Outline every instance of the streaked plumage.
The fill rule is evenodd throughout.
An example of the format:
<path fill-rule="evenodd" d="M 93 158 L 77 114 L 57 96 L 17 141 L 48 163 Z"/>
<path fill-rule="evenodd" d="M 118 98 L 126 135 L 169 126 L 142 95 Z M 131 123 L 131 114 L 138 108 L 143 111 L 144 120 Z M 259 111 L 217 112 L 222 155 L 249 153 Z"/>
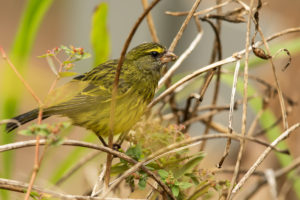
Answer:
<path fill-rule="evenodd" d="M 109 128 L 110 110 L 112 89 L 118 60 L 109 60 L 88 72 L 76 77 L 71 81 L 56 89 L 51 93 L 46 101 L 47 108 L 43 110 L 43 119 L 55 115 L 67 116 L 72 120 L 73 124 L 84 127 L 93 131 L 100 136 L 105 136 L 109 134 Z M 119 80 L 118 91 L 116 101 L 114 129 L 115 134 L 127 131 L 138 121 L 145 111 L 146 108 L 154 96 L 158 81 L 161 75 L 161 70 L 165 63 L 175 59 L 175 55 L 166 51 L 164 47 L 155 43 L 144 43 L 131 50 L 126 56 L 122 68 Z M 22 124 L 26 123 L 36 118 L 38 114 L 38 109 L 33 110 L 14 118 Z M 6 126 L 8 132 L 18 127 L 16 123 L 10 123 Z"/>

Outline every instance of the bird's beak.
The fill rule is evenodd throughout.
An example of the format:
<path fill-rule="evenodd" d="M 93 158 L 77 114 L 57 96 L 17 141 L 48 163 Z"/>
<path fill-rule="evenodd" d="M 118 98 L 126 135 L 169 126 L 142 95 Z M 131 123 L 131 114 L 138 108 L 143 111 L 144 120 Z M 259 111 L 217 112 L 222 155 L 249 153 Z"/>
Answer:
<path fill-rule="evenodd" d="M 163 64 L 173 61 L 174 61 L 178 58 L 177 57 L 174 53 L 167 51 L 160 59 Z"/>

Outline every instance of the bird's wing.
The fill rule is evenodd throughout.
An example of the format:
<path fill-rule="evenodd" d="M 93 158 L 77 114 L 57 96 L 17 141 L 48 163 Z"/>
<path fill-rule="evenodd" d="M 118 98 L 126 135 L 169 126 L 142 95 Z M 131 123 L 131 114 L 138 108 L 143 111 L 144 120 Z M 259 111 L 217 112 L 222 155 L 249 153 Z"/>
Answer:
<path fill-rule="evenodd" d="M 93 106 L 109 102 L 111 101 L 112 90 L 116 69 L 117 64 L 118 60 L 113 60 L 102 64 L 88 72 L 78 76 L 68 83 L 59 88 L 55 89 L 49 96 L 47 99 L 46 104 L 51 112 L 56 113 L 72 112 L 80 110 L 89 108 Z M 131 85 L 126 82 L 121 72 L 119 80 L 118 91 L 117 99 L 124 95 L 131 89 Z"/>

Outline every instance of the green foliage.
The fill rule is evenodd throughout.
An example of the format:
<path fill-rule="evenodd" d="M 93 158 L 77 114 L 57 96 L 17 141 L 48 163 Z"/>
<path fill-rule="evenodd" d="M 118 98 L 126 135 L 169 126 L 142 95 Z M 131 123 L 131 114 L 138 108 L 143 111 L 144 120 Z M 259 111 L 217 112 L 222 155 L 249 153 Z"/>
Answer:
<path fill-rule="evenodd" d="M 75 62 L 89 58 L 91 56 L 89 53 L 85 52 L 83 48 L 77 48 L 71 45 L 69 47 L 62 45 L 60 46 L 62 47 L 57 47 L 47 51 L 47 53 L 40 56 L 38 57 L 41 58 L 46 58 L 48 62 L 50 68 L 59 78 L 75 76 L 79 74 L 75 72 L 72 72 L 69 70 L 73 69 L 74 65 Z M 66 60 L 62 61 L 60 61 L 58 57 L 60 54 L 64 54 L 68 58 Z M 59 68 L 63 67 L 58 71 L 60 72 L 57 72 L 57 68 L 54 63 L 54 59 L 56 61 L 58 61 L 59 67 Z M 64 70 L 66 71 L 61 71 Z"/>
<path fill-rule="evenodd" d="M 177 178 L 180 178 L 181 177 L 187 173 L 191 172 L 200 162 L 204 157 L 203 153 L 201 153 L 203 152 L 197 153 L 200 154 L 200 155 L 195 154 L 197 155 L 195 157 L 191 159 L 175 172 L 174 176 Z"/>
<path fill-rule="evenodd" d="M 133 146 L 132 146 L 126 151 L 126 155 L 127 155 L 138 161 L 143 157 L 142 151 L 142 147 L 138 144 Z"/>
<path fill-rule="evenodd" d="M 106 22 L 107 24 L 108 7 L 107 3 L 102 3 L 98 5 L 99 6 L 95 9 L 92 20 L 91 39 L 91 43 L 93 48 L 94 54 L 94 66 L 96 66 L 102 63 L 108 59 L 110 51 L 110 46 L 109 35 Z"/>
<path fill-rule="evenodd" d="M 58 123 L 50 125 L 51 124 L 33 124 L 26 129 L 20 131 L 18 132 L 22 135 L 31 136 L 35 136 L 39 135 L 46 138 L 47 140 L 47 144 L 49 145 L 56 146 L 60 145 L 63 141 L 63 137 L 62 139 L 58 134 L 60 134 L 58 133 L 70 127 L 72 123 L 68 122 L 61 122 L 63 123 Z"/>
<path fill-rule="evenodd" d="M 94 60 L 95 66 L 100 63 L 108 59 L 108 57 L 110 50 L 109 34 L 106 26 L 107 20 L 108 7 L 106 3 L 101 3 L 94 13 L 92 22 L 91 37 L 91 41 L 93 48 Z M 74 163 L 83 157 L 81 156 L 88 151 L 82 148 L 77 148 L 72 151 L 62 163 L 58 165 L 55 171 L 50 178 L 50 182 L 54 184 L 74 165 Z M 77 61 L 76 59 L 87 59 L 90 55 L 84 52 L 82 55 L 82 49 L 78 48 L 62 46 L 60 47 L 67 55 L 72 56 L 75 52 L 74 60 Z M 83 140 L 87 142 L 92 142 L 96 140 L 95 134 L 89 133 Z M 59 74 L 63 77 L 68 76 L 75 74 L 67 73 Z M 122 165 L 118 168 L 122 168 L 121 172 L 128 168 L 126 165 Z M 64 61 L 64 65 L 65 63 L 67 68 L 72 62 L 68 61 Z M 51 53 L 50 51 L 46 53 Z M 46 56 L 48 57 L 52 55 Z M 115 169 L 117 170 L 117 166 Z"/>
<path fill-rule="evenodd" d="M 12 61 L 15 65 L 21 72 L 25 70 L 27 60 L 31 52 L 36 36 L 37 32 L 44 17 L 46 13 L 52 4 L 53 0 L 29 0 L 23 13 L 19 25 L 11 50 L 10 56 Z M 2 101 L 2 105 L 0 105 L 0 110 L 2 110 L 1 119 L 7 119 L 11 117 L 16 113 L 17 107 L 19 103 L 21 94 L 21 86 L 20 82 L 16 81 L 16 77 L 14 73 L 6 66 L 4 71 L 0 77 L 2 89 L 3 93 L 1 96 L 3 97 Z M 1 177 L 5 177 L 6 178 L 10 177 L 13 164 L 13 159 L 14 157 L 13 152 L 6 152 L 1 154 L 3 161 L 2 163 L 3 167 L 0 173 Z M 1 142 L 5 144 L 10 143 L 14 141 L 14 136 L 10 135 L 9 138 L 6 134 L 2 134 L 1 138 Z M 3 199 L 10 199 L 4 192 L 0 192 Z M 14 90 L 9 89 L 9 85 L 14 85 Z M 4 129 L 1 129 L 1 132 L 4 132 Z"/>
<path fill-rule="evenodd" d="M 26 62 L 29 56 L 33 46 L 36 36 L 38 30 L 42 21 L 43 20 L 46 13 L 50 7 L 53 1 L 54 0 L 42 0 L 44 1 L 36 0 L 29 0 L 26 7 L 24 12 L 23 13 L 17 33 L 14 42 L 11 53 L 12 59 L 18 62 L 18 64 L 22 62 Z"/>
<path fill-rule="evenodd" d="M 178 197 L 181 190 L 184 190 L 189 188 L 193 186 L 195 184 L 187 182 L 186 182 L 176 178 L 173 173 L 174 172 L 168 172 L 165 170 L 161 169 L 157 171 L 164 183 L 165 183 L 170 187 L 172 192 L 175 197 Z"/>
<path fill-rule="evenodd" d="M 185 190 L 189 188 L 196 187 L 210 181 L 215 183 L 213 176 L 209 176 L 205 174 L 200 174 L 196 168 L 202 160 L 204 156 L 203 153 L 199 152 L 191 154 L 187 148 L 179 151 L 170 153 L 154 160 L 146 165 L 147 168 L 160 176 L 161 180 L 168 186 L 169 186 L 173 194 L 179 199 L 185 199 Z M 136 160 L 141 162 L 151 154 L 162 148 L 167 146 L 175 142 L 179 142 L 185 139 L 181 131 L 183 127 L 172 124 L 166 127 L 163 126 L 158 122 L 149 119 L 149 120 L 140 122 L 136 127 L 134 134 L 129 134 L 126 139 L 130 141 L 133 144 L 127 149 L 126 154 Z M 140 190 L 147 187 L 148 174 L 140 170 L 126 178 L 126 182 L 133 192 L 136 188 L 136 182 Z M 131 168 L 132 164 L 122 159 L 111 168 L 111 174 L 118 175 Z M 206 188 L 202 195 L 205 195 L 210 188 L 216 189 L 212 186 Z"/>
<path fill-rule="evenodd" d="M 139 173 L 140 177 L 139 175 L 139 180 L 138 185 L 141 190 L 145 189 L 146 187 L 148 176 L 145 172 L 142 171 Z"/>

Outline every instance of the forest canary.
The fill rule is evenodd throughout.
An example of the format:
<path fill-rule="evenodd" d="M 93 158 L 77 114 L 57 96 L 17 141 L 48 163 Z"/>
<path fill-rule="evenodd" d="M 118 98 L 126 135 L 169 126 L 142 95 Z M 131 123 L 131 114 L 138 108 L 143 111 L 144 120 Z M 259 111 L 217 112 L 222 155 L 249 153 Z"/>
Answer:
<path fill-rule="evenodd" d="M 92 69 L 92 70 L 76 77 L 69 82 L 53 91 L 45 101 L 46 106 L 43 110 L 43 119 L 56 115 L 65 116 L 70 118 L 73 124 L 83 127 L 92 131 L 99 136 L 107 136 L 110 132 L 109 124 L 113 84 L 116 70 L 118 64 L 118 60 L 109 60 Z M 153 98 L 157 87 L 158 82 L 161 76 L 162 69 L 167 63 L 176 59 L 175 54 L 169 52 L 162 45 L 155 43 L 143 43 L 127 53 L 122 67 L 119 79 L 118 91 L 116 97 L 116 104 L 114 116 L 114 134 L 122 133 L 128 131 L 140 118 L 146 110 L 147 106 Z M 18 116 L 13 119 L 18 121 L 21 125 L 38 118 L 39 109 L 35 109 Z M 5 129 L 9 132 L 18 127 L 18 123 L 8 123 Z"/>

